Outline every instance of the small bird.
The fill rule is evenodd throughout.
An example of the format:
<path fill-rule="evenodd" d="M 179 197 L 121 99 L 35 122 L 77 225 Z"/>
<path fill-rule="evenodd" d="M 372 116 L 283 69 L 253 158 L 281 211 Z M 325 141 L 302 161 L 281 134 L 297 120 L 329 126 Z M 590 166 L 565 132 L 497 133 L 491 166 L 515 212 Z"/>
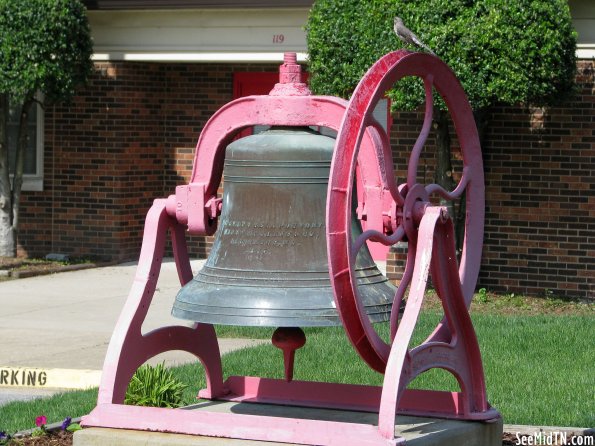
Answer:
<path fill-rule="evenodd" d="M 406 27 L 400 17 L 396 16 L 394 19 L 394 30 L 396 34 L 404 43 L 412 45 L 418 48 L 422 48 L 434 55 L 436 54 L 426 45 L 410 30 Z"/>

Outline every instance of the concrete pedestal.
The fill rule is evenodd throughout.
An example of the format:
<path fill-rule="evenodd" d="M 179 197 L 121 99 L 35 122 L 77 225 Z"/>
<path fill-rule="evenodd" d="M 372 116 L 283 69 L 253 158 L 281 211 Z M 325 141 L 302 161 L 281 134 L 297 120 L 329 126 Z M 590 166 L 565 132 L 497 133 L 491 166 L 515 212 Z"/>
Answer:
<path fill-rule="evenodd" d="M 404 437 L 408 446 L 501 446 L 503 425 L 501 419 L 489 423 L 406 416 L 398 416 L 395 431 L 396 435 Z M 75 433 L 73 446 L 233 446 L 263 446 L 282 445 L 278 443 L 221 438 L 104 428 L 88 428 Z M 362 412 L 257 404 L 220 402 L 214 402 L 190 407 L 189 410 L 207 409 L 211 412 L 215 411 L 276 417 L 286 417 L 372 424 L 377 423 L 377 414 Z M 341 444 L 340 438 L 337 444 Z"/>

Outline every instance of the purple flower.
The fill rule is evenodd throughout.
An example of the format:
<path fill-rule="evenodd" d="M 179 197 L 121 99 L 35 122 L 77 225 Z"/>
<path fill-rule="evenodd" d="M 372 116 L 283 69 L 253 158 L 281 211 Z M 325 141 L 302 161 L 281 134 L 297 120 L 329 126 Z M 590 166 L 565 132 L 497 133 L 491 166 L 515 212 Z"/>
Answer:
<path fill-rule="evenodd" d="M 45 415 L 41 415 L 37 417 L 36 416 L 35 422 L 37 427 L 41 427 L 46 425 L 47 423 L 47 419 Z"/>
<path fill-rule="evenodd" d="M 72 421 L 71 417 L 66 417 L 63 421 L 61 425 L 61 429 L 64 430 L 66 430 L 70 425 Z"/>
<path fill-rule="evenodd" d="M 5 431 L 0 431 L 0 440 L 7 439 L 8 437 Z"/>

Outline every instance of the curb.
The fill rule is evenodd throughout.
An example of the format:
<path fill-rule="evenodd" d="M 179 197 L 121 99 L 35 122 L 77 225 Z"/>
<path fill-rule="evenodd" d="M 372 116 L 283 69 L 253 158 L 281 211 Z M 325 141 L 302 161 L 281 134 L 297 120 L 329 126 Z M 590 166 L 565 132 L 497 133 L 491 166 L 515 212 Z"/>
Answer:
<path fill-rule="evenodd" d="M 101 378 L 101 371 L 97 370 L 71 369 L 23 367 L 0 366 L 0 388 L 50 389 L 79 390 L 98 386 Z"/>
<path fill-rule="evenodd" d="M 62 425 L 63 421 L 61 422 L 57 422 L 46 425 L 45 430 L 48 432 L 53 433 L 62 430 Z M 39 428 L 33 428 L 17 432 L 11 437 L 15 438 L 20 438 L 29 436 Z M 81 420 L 81 417 L 77 417 L 71 419 L 71 424 L 80 424 Z"/>
<path fill-rule="evenodd" d="M 9 276 L 15 279 L 19 279 L 52 274 L 60 272 L 73 271 L 94 268 L 97 266 L 93 264 L 74 264 L 53 268 L 49 268 L 46 270 L 30 270 L 24 269 L 11 272 Z"/>
<path fill-rule="evenodd" d="M 109 266 L 112 264 L 82 263 L 80 264 L 73 264 L 61 266 L 53 268 L 49 268 L 45 270 L 28 270 L 26 269 L 9 272 L 8 277 L 15 279 L 19 279 L 40 276 L 53 274 L 62 272 L 66 272 L 82 270 L 100 267 L 105 266 Z"/>

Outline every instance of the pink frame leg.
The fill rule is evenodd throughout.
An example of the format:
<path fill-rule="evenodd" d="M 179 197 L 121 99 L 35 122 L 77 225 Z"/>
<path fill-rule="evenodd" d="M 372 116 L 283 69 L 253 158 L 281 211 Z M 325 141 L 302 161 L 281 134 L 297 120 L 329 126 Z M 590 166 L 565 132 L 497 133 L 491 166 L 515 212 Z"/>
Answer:
<path fill-rule="evenodd" d="M 141 253 L 134 282 L 111 339 L 104 364 L 98 399 L 98 404 L 122 404 L 128 384 L 135 370 L 147 360 L 160 353 L 172 350 L 182 350 L 195 355 L 205 366 L 208 392 L 214 396 L 223 393 L 222 372 L 218 345 L 213 326 L 205 324 L 196 324 L 192 327 L 174 326 L 160 328 L 143 335 L 141 328 L 153 297 L 161 266 L 167 230 L 171 229 L 178 274 L 182 284 L 192 279 L 192 275 L 182 227 L 166 213 L 165 200 L 156 200 L 147 216 Z"/>
<path fill-rule="evenodd" d="M 390 439 L 394 434 L 394 422 L 398 406 L 407 386 L 415 377 L 432 368 L 442 368 L 452 373 L 459 383 L 462 392 L 453 394 L 452 416 L 468 419 L 488 419 L 497 417 L 498 413 L 490 408 L 487 402 L 483 370 L 478 342 L 467 310 L 458 275 L 454 242 L 454 231 L 451 219 L 444 216 L 445 209 L 438 207 L 428 207 L 419 226 L 416 257 L 410 291 L 404 314 L 394 339 L 386 368 L 379 415 L 379 428 L 383 436 Z M 447 342 L 430 339 L 410 351 L 409 346 L 424 298 L 430 271 L 438 294 L 441 298 L 445 314 L 445 320 L 450 330 L 451 336 Z M 435 392 L 426 390 L 418 403 L 424 414 L 444 416 L 436 405 Z"/>

